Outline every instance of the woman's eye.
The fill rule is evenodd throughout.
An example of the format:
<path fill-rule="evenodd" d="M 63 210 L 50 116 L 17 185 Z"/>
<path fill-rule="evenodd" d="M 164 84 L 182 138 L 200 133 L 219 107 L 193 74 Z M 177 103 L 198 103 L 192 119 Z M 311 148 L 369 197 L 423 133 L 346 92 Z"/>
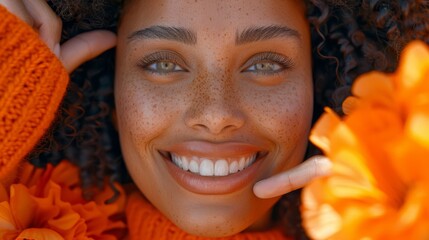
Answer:
<path fill-rule="evenodd" d="M 149 64 L 146 68 L 149 70 L 153 72 L 160 73 L 167 73 L 183 71 L 185 70 L 177 64 L 167 61 L 159 61 Z"/>
<path fill-rule="evenodd" d="M 283 67 L 279 64 L 272 62 L 261 62 L 252 65 L 245 70 L 245 71 L 250 72 L 270 73 L 278 72 L 279 71 L 283 69 Z"/>
<path fill-rule="evenodd" d="M 292 68 L 294 64 L 290 58 L 274 52 L 264 52 L 253 55 L 244 65 L 247 66 L 242 72 L 248 72 L 256 74 L 262 74 L 269 75 L 282 72 L 283 71 Z"/>
<path fill-rule="evenodd" d="M 188 71 L 182 66 L 186 66 L 186 64 L 182 57 L 177 53 L 170 51 L 158 51 L 160 52 L 155 52 L 143 57 L 142 59 L 138 60 L 137 65 L 144 70 L 151 73 L 156 74 L 167 74 L 180 72 L 184 72 Z"/>

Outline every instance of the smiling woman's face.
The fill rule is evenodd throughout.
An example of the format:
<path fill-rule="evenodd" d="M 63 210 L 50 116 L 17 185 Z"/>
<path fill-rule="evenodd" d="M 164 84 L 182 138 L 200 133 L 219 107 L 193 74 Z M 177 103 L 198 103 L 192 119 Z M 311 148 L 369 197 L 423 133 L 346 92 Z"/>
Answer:
<path fill-rule="evenodd" d="M 198 1 L 155 0 L 151 1 L 133 1 L 126 7 L 118 35 L 117 68 L 115 91 L 119 132 L 124 158 L 130 174 L 138 187 L 153 205 L 183 230 L 196 235 L 211 236 L 223 236 L 268 225 L 267 218 L 273 205 L 278 199 L 259 200 L 252 192 L 253 185 L 258 181 L 295 166 L 303 160 L 312 116 L 313 102 L 309 32 L 303 5 L 300 0 L 234 0 Z"/>

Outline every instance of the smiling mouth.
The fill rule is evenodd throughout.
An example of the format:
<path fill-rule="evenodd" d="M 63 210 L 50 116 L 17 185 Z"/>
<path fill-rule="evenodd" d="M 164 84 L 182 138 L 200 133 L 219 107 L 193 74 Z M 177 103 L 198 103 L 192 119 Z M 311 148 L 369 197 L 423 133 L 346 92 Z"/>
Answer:
<path fill-rule="evenodd" d="M 258 177 L 261 172 L 261 166 L 269 152 L 256 145 L 252 144 L 237 142 L 214 143 L 203 141 L 186 141 L 169 146 L 166 148 L 158 151 L 165 161 L 168 172 L 180 186 L 189 191 L 198 194 L 210 195 L 227 194 L 234 192 L 247 187 L 251 188 L 252 184 Z"/>
<path fill-rule="evenodd" d="M 202 176 L 226 176 L 242 171 L 253 164 L 256 160 L 260 154 L 257 153 L 250 155 L 232 158 L 228 158 L 224 159 L 222 158 L 212 159 L 204 157 L 190 156 L 181 156 L 174 153 L 170 153 L 169 155 L 172 162 L 178 167 L 183 170 Z"/>

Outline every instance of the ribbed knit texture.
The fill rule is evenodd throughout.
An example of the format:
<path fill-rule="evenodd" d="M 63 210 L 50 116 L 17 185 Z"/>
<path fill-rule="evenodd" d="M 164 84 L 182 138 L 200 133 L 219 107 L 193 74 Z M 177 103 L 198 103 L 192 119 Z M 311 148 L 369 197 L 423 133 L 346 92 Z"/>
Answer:
<path fill-rule="evenodd" d="M 140 193 L 134 192 L 129 196 L 126 209 L 127 221 L 129 232 L 129 236 L 130 240 L 208 240 L 213 238 L 208 238 L 192 236 L 177 227 L 165 217 L 147 201 L 143 197 Z M 220 238 L 214 238 L 217 240 L 284 240 L 288 239 L 282 233 L 280 229 L 273 229 L 265 232 L 255 232 L 241 233 L 235 236 Z"/>
<path fill-rule="evenodd" d="M 59 60 L 41 40 L 35 31 L 0 5 L 0 131 L 0 181 L 4 183 L 8 182 L 20 161 L 31 151 L 49 127 L 55 117 L 55 113 L 62 99 L 68 84 L 69 76 Z"/>

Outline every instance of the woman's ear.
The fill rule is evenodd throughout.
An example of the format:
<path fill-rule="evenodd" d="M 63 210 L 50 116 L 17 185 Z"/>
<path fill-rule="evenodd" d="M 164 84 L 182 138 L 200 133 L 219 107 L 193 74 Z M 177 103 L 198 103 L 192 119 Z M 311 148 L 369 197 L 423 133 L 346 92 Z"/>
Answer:
<path fill-rule="evenodd" d="M 114 107 L 111 111 L 111 117 L 112 123 L 116 131 L 118 131 L 117 118 L 116 110 Z"/>

